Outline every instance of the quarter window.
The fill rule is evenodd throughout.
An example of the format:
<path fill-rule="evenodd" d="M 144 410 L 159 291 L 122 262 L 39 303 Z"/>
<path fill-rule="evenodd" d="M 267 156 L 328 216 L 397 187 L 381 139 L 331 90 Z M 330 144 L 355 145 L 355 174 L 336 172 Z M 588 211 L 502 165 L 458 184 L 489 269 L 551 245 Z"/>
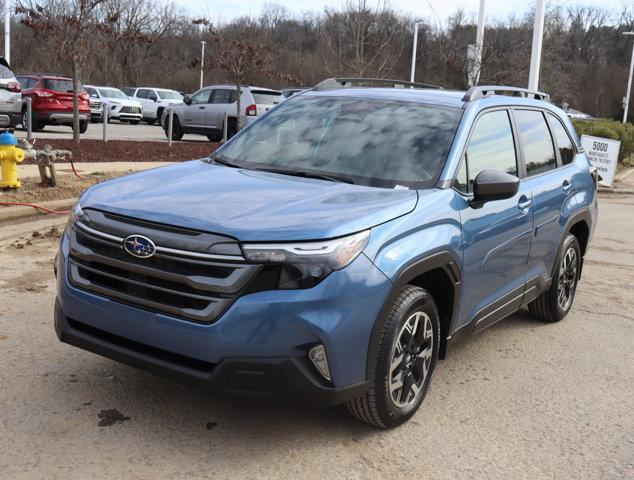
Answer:
<path fill-rule="evenodd" d="M 564 165 L 572 163 L 575 153 L 573 145 L 567 132 L 561 121 L 551 114 L 548 115 L 550 126 L 557 143 L 562 163 Z"/>
<path fill-rule="evenodd" d="M 484 170 L 496 170 L 505 172 L 517 176 L 517 165 L 514 138 L 508 113 L 505 109 L 486 113 L 477 120 L 468 144 L 466 153 L 453 186 L 464 193 L 473 192 L 473 183 L 478 174 Z"/>
<path fill-rule="evenodd" d="M 551 135 L 542 112 L 531 110 L 515 110 L 515 116 L 517 125 L 522 141 L 527 174 L 529 177 L 543 173 L 556 168 L 556 158 Z"/>

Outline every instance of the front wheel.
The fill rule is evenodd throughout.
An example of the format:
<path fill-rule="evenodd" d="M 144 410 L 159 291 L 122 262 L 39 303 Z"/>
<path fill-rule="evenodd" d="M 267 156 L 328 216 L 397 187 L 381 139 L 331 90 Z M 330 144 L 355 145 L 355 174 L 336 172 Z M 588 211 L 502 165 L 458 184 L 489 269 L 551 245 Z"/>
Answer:
<path fill-rule="evenodd" d="M 176 115 L 173 116 L 172 133 L 172 141 L 179 141 L 184 137 L 184 133 L 179 120 Z M 168 134 L 169 127 L 169 121 L 165 121 L 164 130 L 167 138 L 169 139 L 169 132 Z"/>
<path fill-rule="evenodd" d="M 79 124 L 79 132 L 82 134 L 86 133 L 86 132 L 88 128 L 88 121 L 86 120 L 82 120 Z"/>
<path fill-rule="evenodd" d="M 376 358 L 370 360 L 370 383 L 368 392 L 362 397 L 348 402 L 348 408 L 352 415 L 365 422 L 379 427 L 388 428 L 395 427 L 405 422 L 414 415 L 424 400 L 437 361 L 440 336 L 440 324 L 436 305 L 427 291 L 419 287 L 409 285 L 396 298 L 388 315 L 380 339 Z"/>
<path fill-rule="evenodd" d="M 553 323 L 562 320 L 570 310 L 575 296 L 581 263 L 581 250 L 577 239 L 574 234 L 568 233 L 558 252 L 556 263 L 557 267 L 554 273 L 549 290 L 543 293 L 528 305 L 530 313 L 544 321 Z"/>

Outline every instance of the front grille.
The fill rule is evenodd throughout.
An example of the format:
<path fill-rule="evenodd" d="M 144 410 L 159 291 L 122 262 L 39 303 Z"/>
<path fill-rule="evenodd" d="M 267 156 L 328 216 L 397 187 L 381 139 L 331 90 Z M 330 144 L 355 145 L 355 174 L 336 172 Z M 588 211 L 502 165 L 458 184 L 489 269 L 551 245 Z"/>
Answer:
<path fill-rule="evenodd" d="M 133 107 L 125 106 L 121 108 L 120 113 L 139 114 L 141 114 L 142 113 L 141 108 L 137 107 Z"/>
<path fill-rule="evenodd" d="M 90 108 L 95 109 L 101 109 L 102 107 L 102 106 L 101 102 L 97 101 L 94 101 L 90 103 Z"/>
<path fill-rule="evenodd" d="M 248 265 L 233 250 L 235 240 L 204 233 L 179 232 L 175 229 L 147 223 L 142 227 L 126 222 L 125 218 L 108 216 L 96 211 L 88 211 L 81 222 L 76 223 L 71 233 L 71 244 L 69 264 L 69 275 L 73 286 L 128 304 L 198 322 L 210 323 L 219 317 L 248 287 L 261 268 L 257 265 Z M 123 249 L 123 239 L 132 234 L 141 234 L 155 240 L 157 251 L 154 256 L 147 258 L 134 257 Z M 193 246 L 191 250 L 176 249 L 189 242 Z M 229 250 L 234 254 L 220 253 Z"/>

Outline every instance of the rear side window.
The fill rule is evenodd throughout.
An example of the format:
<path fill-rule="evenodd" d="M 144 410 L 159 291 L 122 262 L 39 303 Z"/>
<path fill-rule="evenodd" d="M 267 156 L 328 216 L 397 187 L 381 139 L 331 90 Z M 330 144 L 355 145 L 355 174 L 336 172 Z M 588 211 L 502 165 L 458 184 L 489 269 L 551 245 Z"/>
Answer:
<path fill-rule="evenodd" d="M 543 173 L 556 168 L 556 158 L 552 138 L 544 117 L 542 112 L 530 110 L 516 110 L 514 113 L 517 125 L 522 142 L 527 174 L 529 177 Z"/>
<path fill-rule="evenodd" d="M 505 172 L 517 176 L 517 165 L 514 139 L 508 112 L 503 110 L 483 114 L 477 121 L 470 138 L 465 156 L 453 186 L 464 193 L 473 192 L 473 183 L 478 174 L 484 170 L 496 170 Z"/>
<path fill-rule="evenodd" d="M 232 103 L 232 91 L 227 89 L 215 89 L 210 103 L 217 104 L 227 104 Z"/>
<path fill-rule="evenodd" d="M 44 79 L 44 88 L 48 90 L 56 91 L 61 92 L 73 92 L 73 84 L 72 80 L 62 79 Z M 83 89 L 80 85 L 80 91 Z"/>
<path fill-rule="evenodd" d="M 255 103 L 259 105 L 269 105 L 278 104 L 282 100 L 282 96 L 280 92 L 259 91 L 255 90 L 250 90 L 254 98 Z"/>
<path fill-rule="evenodd" d="M 557 143 L 562 163 L 564 165 L 572 163 L 575 154 L 573 145 L 567 132 L 561 121 L 552 114 L 548 114 L 550 126 Z"/>

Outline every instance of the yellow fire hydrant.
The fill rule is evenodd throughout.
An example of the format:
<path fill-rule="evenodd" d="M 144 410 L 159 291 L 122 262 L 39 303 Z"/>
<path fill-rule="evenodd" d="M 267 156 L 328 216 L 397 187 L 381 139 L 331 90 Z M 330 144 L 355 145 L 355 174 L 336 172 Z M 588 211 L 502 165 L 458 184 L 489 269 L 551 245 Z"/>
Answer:
<path fill-rule="evenodd" d="M 1 173 L 0 188 L 18 188 L 22 185 L 18 179 L 17 168 L 17 164 L 21 162 L 25 159 L 25 152 L 16 146 L 18 142 L 15 136 L 11 133 L 7 131 L 0 135 L 0 157 Z"/>

